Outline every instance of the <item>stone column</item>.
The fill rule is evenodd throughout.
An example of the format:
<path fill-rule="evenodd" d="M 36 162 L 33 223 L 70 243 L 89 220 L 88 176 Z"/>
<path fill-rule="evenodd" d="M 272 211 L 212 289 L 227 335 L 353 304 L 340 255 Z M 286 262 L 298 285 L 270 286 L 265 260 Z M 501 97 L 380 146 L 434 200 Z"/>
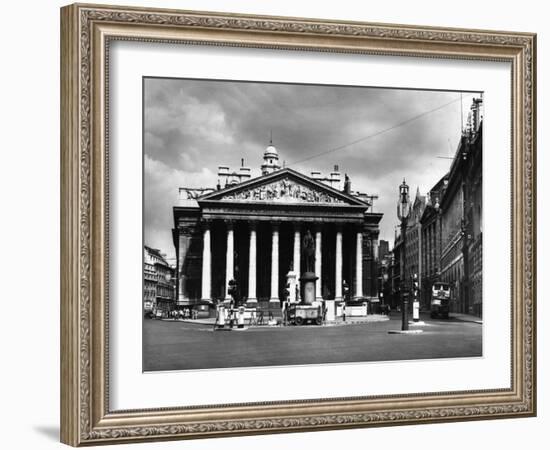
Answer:
<path fill-rule="evenodd" d="M 270 302 L 279 302 L 279 291 L 278 287 L 279 279 L 279 223 L 272 223 L 272 250 L 271 273 L 271 289 Z"/>
<path fill-rule="evenodd" d="M 336 253 L 335 276 L 335 301 L 342 301 L 342 275 L 343 265 L 342 242 L 343 237 L 342 234 L 342 226 L 337 224 L 336 237 Z"/>
<path fill-rule="evenodd" d="M 177 298 L 178 303 L 189 303 L 189 297 L 187 294 L 187 286 L 186 260 L 187 254 L 190 246 L 191 236 L 191 230 L 187 227 L 178 228 L 178 242 L 177 263 L 178 265 L 176 274 L 178 279 L 177 288 L 178 295 Z"/>
<path fill-rule="evenodd" d="M 295 223 L 294 228 L 294 240 L 293 263 L 293 270 L 296 274 L 298 278 L 300 277 L 301 257 L 300 247 L 301 243 L 300 225 Z"/>
<path fill-rule="evenodd" d="M 356 281 L 355 296 L 356 298 L 363 297 L 363 239 L 362 230 L 358 227 L 356 234 Z"/>
<path fill-rule="evenodd" d="M 203 222 L 203 242 L 202 265 L 202 273 L 201 298 L 204 300 L 211 300 L 211 239 L 210 222 Z"/>
<path fill-rule="evenodd" d="M 256 280 L 257 272 L 256 266 L 257 248 L 256 244 L 257 240 L 257 232 L 256 230 L 257 226 L 256 222 L 250 222 L 249 252 L 249 267 L 248 290 L 248 302 L 257 302 Z"/>
<path fill-rule="evenodd" d="M 228 285 L 230 280 L 234 278 L 234 232 L 233 225 L 234 225 L 232 221 L 226 221 L 227 233 L 226 265 L 225 290 L 225 300 L 231 300 L 231 297 L 228 292 Z"/>
<path fill-rule="evenodd" d="M 322 300 L 322 251 L 321 247 L 322 243 L 322 235 L 321 226 L 317 226 L 315 234 L 315 275 L 318 277 L 316 281 L 316 300 Z"/>

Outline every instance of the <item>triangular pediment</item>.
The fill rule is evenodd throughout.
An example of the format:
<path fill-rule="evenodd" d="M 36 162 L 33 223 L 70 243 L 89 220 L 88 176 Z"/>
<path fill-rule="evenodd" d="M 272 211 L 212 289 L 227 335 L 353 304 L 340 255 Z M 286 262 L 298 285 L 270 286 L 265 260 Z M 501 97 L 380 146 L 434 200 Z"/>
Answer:
<path fill-rule="evenodd" d="M 248 202 L 258 202 L 292 204 L 306 203 L 310 204 L 367 206 L 369 205 L 352 196 L 332 188 L 320 182 L 291 169 L 287 168 L 262 176 L 203 196 L 199 201 Z"/>

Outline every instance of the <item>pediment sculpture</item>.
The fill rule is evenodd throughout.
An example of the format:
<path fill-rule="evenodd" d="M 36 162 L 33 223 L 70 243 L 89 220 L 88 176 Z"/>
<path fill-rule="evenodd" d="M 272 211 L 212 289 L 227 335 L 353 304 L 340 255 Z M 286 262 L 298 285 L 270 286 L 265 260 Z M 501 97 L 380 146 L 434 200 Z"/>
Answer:
<path fill-rule="evenodd" d="M 320 189 L 316 189 L 294 182 L 287 177 L 277 181 L 267 184 L 237 191 L 224 195 L 220 200 L 242 200 L 292 203 L 328 203 L 341 204 L 345 202 L 337 197 L 327 192 Z"/>

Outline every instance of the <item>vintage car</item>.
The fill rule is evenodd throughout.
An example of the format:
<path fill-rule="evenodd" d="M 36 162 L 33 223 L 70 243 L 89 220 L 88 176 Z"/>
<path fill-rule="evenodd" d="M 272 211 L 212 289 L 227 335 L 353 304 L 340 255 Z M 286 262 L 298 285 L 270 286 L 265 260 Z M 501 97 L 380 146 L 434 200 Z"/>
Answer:
<path fill-rule="evenodd" d="M 286 312 L 287 316 L 287 323 L 294 325 L 302 325 L 308 323 L 312 323 L 318 325 L 322 325 L 323 321 L 322 307 L 320 306 L 301 304 L 290 304 Z"/>

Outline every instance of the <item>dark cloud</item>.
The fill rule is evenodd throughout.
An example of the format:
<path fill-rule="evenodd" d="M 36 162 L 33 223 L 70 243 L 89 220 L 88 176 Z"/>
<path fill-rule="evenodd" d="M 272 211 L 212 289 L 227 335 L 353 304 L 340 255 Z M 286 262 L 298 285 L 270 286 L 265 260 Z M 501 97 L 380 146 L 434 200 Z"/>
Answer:
<path fill-rule="evenodd" d="M 145 240 L 150 245 L 159 247 L 173 258 L 174 251 L 171 239 L 172 209 L 180 186 L 213 186 L 216 182 L 217 165 L 237 166 L 242 158 L 255 170 L 259 170 L 264 149 L 268 143 L 271 130 L 282 161 L 305 174 L 312 170 L 329 171 L 336 164 L 351 177 L 354 189 L 381 196 L 374 208 L 385 215 L 381 225 L 381 239 L 393 240 L 397 186 L 405 176 L 414 194 L 418 185 L 423 193 L 436 183 L 448 168 L 450 160 L 440 157 L 448 157 L 454 152 L 459 139 L 461 114 L 460 93 L 393 89 L 170 79 L 146 79 L 144 84 L 145 218 Z M 469 108 L 471 94 L 463 94 L 464 110 Z"/>

